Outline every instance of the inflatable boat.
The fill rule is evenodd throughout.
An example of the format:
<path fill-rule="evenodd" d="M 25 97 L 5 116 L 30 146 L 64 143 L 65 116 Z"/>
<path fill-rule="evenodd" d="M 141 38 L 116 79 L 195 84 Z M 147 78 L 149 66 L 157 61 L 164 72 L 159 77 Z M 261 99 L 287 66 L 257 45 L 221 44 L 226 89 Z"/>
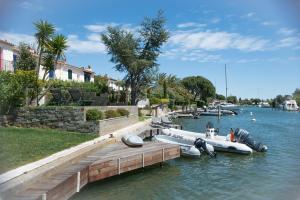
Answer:
<path fill-rule="evenodd" d="M 129 146 L 134 147 L 142 146 L 143 145 L 143 141 L 142 138 L 139 137 L 139 136 L 131 134 L 125 134 L 127 135 L 123 135 L 122 138 L 121 138 L 124 143 Z"/>
<path fill-rule="evenodd" d="M 236 153 L 243 154 L 250 154 L 254 151 L 253 150 L 245 144 L 237 142 L 231 142 L 228 135 L 227 137 L 217 135 L 217 129 L 212 128 L 208 128 L 205 133 L 200 133 L 182 130 L 171 128 L 169 129 L 164 129 L 162 130 L 162 134 L 186 138 L 187 137 L 191 138 L 192 137 L 195 141 L 198 137 L 199 138 L 203 139 L 208 144 L 212 145 L 216 151 L 220 151 Z"/>
<path fill-rule="evenodd" d="M 192 137 L 169 136 L 167 135 L 155 135 L 153 139 L 154 141 L 158 141 L 166 143 L 177 144 L 180 146 L 181 154 L 182 156 L 193 157 L 200 157 L 201 155 L 201 153 L 205 152 L 212 157 L 215 156 L 213 146 L 208 144 L 204 141 L 203 140 L 201 141 L 195 142 L 195 139 Z"/>

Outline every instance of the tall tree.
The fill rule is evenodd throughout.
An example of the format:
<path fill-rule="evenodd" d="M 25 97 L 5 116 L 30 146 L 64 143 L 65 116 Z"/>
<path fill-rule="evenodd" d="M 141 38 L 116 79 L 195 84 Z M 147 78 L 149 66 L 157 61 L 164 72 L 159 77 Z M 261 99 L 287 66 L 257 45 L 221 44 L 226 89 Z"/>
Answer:
<path fill-rule="evenodd" d="M 31 54 L 30 49 L 29 45 L 28 45 L 24 43 L 20 43 L 19 46 L 19 54 L 18 58 L 16 62 L 16 69 L 19 70 L 34 70 L 36 66 L 36 59 L 32 53 Z"/>
<path fill-rule="evenodd" d="M 133 33 L 123 30 L 119 27 L 107 27 L 107 34 L 102 34 L 101 38 L 107 48 L 108 54 L 111 54 L 111 61 L 115 63 L 115 70 L 126 73 L 124 80 L 131 88 L 131 104 L 135 105 L 142 89 L 146 87 L 153 80 L 153 76 L 156 71 L 158 66 L 157 59 L 160 53 L 160 46 L 167 41 L 168 33 L 165 28 L 165 20 L 161 11 L 159 11 L 157 16 L 153 19 L 145 18 L 138 33 L 139 36 L 135 37 Z"/>
<path fill-rule="evenodd" d="M 38 55 L 39 55 L 37 64 L 36 68 L 37 78 L 36 82 L 38 82 L 39 75 L 39 71 L 41 63 L 42 56 L 46 48 L 49 47 L 49 42 L 54 33 L 55 29 L 54 26 L 46 21 L 41 20 L 35 23 L 34 24 L 37 32 L 35 33 L 35 37 L 37 41 L 38 47 Z M 37 106 L 39 103 L 38 95 L 37 96 Z M 37 88 L 37 93 L 38 94 L 38 90 Z"/>
<path fill-rule="evenodd" d="M 61 60 L 65 59 L 65 54 L 64 54 L 68 47 L 67 43 L 67 39 L 64 35 L 60 34 L 56 35 L 55 35 L 49 43 L 49 48 L 50 48 L 52 53 L 54 54 L 55 58 L 55 64 L 54 71 L 57 67 L 58 61 Z"/>
<path fill-rule="evenodd" d="M 194 96 L 193 100 L 195 101 L 198 97 L 199 98 L 202 100 L 207 101 L 207 98 L 216 96 L 215 95 L 215 88 L 211 82 L 207 79 L 201 76 L 189 76 L 191 77 L 187 77 L 182 80 L 182 83 L 187 90 Z"/>

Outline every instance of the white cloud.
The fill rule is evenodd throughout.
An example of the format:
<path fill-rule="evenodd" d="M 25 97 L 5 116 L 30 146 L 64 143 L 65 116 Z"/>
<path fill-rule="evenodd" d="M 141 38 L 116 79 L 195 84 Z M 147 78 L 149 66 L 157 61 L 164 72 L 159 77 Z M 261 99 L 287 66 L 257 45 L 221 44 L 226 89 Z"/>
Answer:
<path fill-rule="evenodd" d="M 40 1 L 23 1 L 18 5 L 22 8 L 28 10 L 40 11 L 43 10 L 43 6 L 40 5 Z"/>
<path fill-rule="evenodd" d="M 105 53 L 105 45 L 100 41 L 100 37 L 99 36 L 99 41 L 96 37 L 96 35 L 89 35 L 87 40 L 80 40 L 77 35 L 68 35 L 68 47 L 69 45 L 68 51 L 72 52 L 81 53 Z"/>
<path fill-rule="evenodd" d="M 294 34 L 295 32 L 295 30 L 290 28 L 284 27 L 282 28 L 281 28 L 276 32 L 279 34 L 285 36 L 289 36 Z"/>
<path fill-rule="evenodd" d="M 9 32 L 1 32 L 0 30 L 0 39 L 5 40 L 10 43 L 17 45 L 22 42 L 33 45 L 36 43 L 35 40 L 35 38 L 33 36 L 25 34 L 21 34 Z"/>
<path fill-rule="evenodd" d="M 246 14 L 245 17 L 246 17 L 250 18 L 255 16 L 257 14 L 254 12 L 250 12 Z"/>
<path fill-rule="evenodd" d="M 265 50 L 266 46 L 269 41 L 261 38 L 249 36 L 243 36 L 237 33 L 221 32 L 204 31 L 194 32 L 186 32 L 182 31 L 180 32 L 176 32 L 171 36 L 169 40 L 169 44 L 175 46 L 189 50 L 190 49 L 216 50 L 232 49 L 236 49 L 246 51 L 254 51 Z"/>
<path fill-rule="evenodd" d="M 166 57 L 170 59 L 179 59 L 182 61 L 191 61 L 203 63 L 212 62 L 222 62 L 224 61 L 220 55 L 214 54 L 209 54 L 201 50 L 188 50 L 177 48 L 179 49 L 171 49 L 166 51 L 161 55 L 164 57 Z"/>
<path fill-rule="evenodd" d="M 277 25 L 277 22 L 273 21 L 265 21 L 261 23 L 261 25 L 266 26 L 273 26 Z"/>
<path fill-rule="evenodd" d="M 277 45 L 278 48 L 289 47 L 295 47 L 300 46 L 300 38 L 298 37 L 287 37 L 282 39 L 281 39 Z"/>
<path fill-rule="evenodd" d="M 220 22 L 220 18 L 213 18 L 211 21 L 211 23 L 215 24 Z"/>
<path fill-rule="evenodd" d="M 199 28 L 207 26 L 206 25 L 206 24 L 191 22 L 185 22 L 187 23 L 182 23 L 177 25 L 178 28 Z"/>
<path fill-rule="evenodd" d="M 124 29 L 129 32 L 136 33 L 139 28 L 139 26 L 134 26 L 131 24 L 126 24 L 110 23 L 103 23 L 101 24 L 95 24 L 85 25 L 84 27 L 88 30 L 95 33 L 100 33 L 104 32 L 107 28 L 109 26 L 118 26 L 123 29 Z"/>

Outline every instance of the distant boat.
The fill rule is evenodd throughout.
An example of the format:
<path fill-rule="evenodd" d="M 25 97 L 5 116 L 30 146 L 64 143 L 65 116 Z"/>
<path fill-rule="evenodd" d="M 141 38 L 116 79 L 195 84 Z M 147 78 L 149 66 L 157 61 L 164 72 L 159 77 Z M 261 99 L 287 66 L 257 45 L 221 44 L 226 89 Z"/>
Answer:
<path fill-rule="evenodd" d="M 260 102 L 258 106 L 258 107 L 265 108 L 270 108 L 271 107 L 269 103 L 267 102 Z"/>
<path fill-rule="evenodd" d="M 299 108 L 296 101 L 294 100 L 286 100 L 285 102 L 284 100 L 283 106 L 283 110 L 290 111 L 297 111 Z"/>
<path fill-rule="evenodd" d="M 240 109 L 239 105 L 233 104 L 234 103 L 222 102 L 224 103 L 220 103 L 220 105 L 221 109 L 225 110 L 238 111 Z"/>

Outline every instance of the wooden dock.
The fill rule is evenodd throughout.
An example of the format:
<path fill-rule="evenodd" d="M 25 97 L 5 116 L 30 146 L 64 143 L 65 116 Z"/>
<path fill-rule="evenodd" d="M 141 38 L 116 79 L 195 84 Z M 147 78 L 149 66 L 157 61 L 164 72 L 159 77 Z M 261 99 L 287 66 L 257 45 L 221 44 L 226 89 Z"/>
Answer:
<path fill-rule="evenodd" d="M 10 191 L 10 195 L 5 197 L 8 199 L 25 200 L 29 199 L 50 200 L 63 200 L 69 198 L 90 182 L 93 182 L 133 170 L 155 164 L 164 162 L 164 161 L 176 158 L 180 156 L 180 149 L 178 145 L 169 144 L 158 142 L 146 142 L 143 147 L 133 148 L 127 146 L 120 142 L 112 144 L 92 152 L 75 162 L 68 163 L 47 173 L 43 177 L 33 181 L 29 184 L 24 183 L 22 187 L 17 189 L 17 191 Z"/>

